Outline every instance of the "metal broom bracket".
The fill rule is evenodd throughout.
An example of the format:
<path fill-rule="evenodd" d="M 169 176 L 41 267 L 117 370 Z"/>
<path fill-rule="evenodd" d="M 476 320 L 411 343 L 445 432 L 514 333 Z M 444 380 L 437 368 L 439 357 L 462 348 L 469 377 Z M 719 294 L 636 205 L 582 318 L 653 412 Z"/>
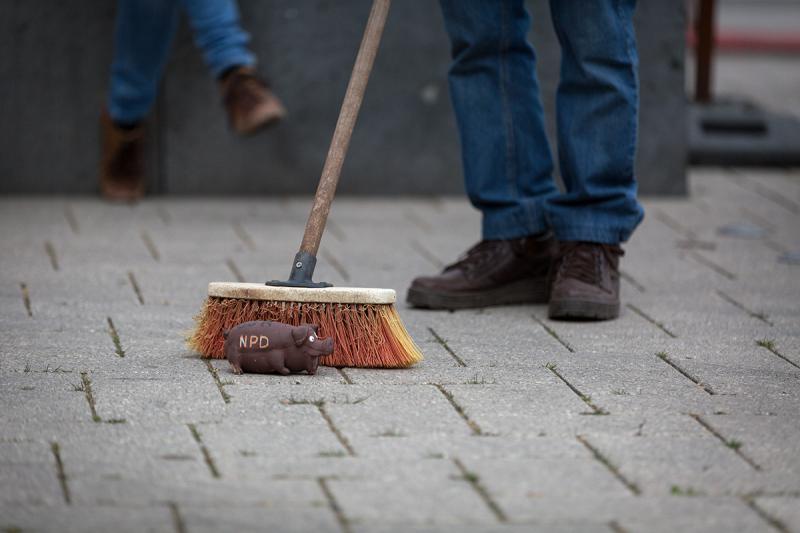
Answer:
<path fill-rule="evenodd" d="M 312 279 L 317 260 L 314 255 L 304 251 L 299 251 L 295 256 L 293 266 L 288 280 L 284 281 L 280 280 L 274 280 L 264 283 L 269 286 L 290 287 L 317 288 L 325 288 L 334 286 L 330 283 L 326 282 L 314 282 Z"/>

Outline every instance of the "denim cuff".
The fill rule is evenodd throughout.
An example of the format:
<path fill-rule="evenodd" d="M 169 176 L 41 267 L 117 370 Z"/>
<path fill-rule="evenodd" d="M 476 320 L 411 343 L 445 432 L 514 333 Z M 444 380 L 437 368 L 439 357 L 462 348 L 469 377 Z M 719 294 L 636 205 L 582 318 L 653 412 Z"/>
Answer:
<path fill-rule="evenodd" d="M 219 78 L 224 72 L 233 67 L 254 67 L 256 64 L 256 56 L 252 53 L 245 49 L 241 49 L 228 52 L 223 56 L 217 56 L 212 59 L 208 59 L 208 64 L 214 78 Z"/>
<path fill-rule="evenodd" d="M 594 225 L 584 225 L 582 226 L 554 226 L 552 229 L 557 240 L 562 241 L 581 241 L 608 244 L 619 244 L 628 240 L 633 232 L 628 228 Z"/>
<path fill-rule="evenodd" d="M 512 208 L 500 210 L 484 210 L 482 221 L 482 237 L 487 240 L 504 239 L 515 239 L 537 234 L 547 231 L 548 227 L 543 212 L 537 208 L 526 210 L 522 205 Z"/>

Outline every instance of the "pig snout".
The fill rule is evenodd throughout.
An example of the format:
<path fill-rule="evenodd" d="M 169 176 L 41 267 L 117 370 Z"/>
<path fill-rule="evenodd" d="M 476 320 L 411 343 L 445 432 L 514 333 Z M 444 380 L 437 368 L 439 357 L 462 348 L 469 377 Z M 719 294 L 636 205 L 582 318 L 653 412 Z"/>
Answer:
<path fill-rule="evenodd" d="M 333 350 L 333 337 L 329 337 L 324 339 L 318 339 L 317 344 L 318 344 L 317 348 L 325 355 L 330 354 Z"/>
<path fill-rule="evenodd" d="M 311 334 L 301 346 L 301 350 L 308 355 L 314 357 L 329 355 L 333 350 L 334 345 L 332 337 L 322 339 Z"/>

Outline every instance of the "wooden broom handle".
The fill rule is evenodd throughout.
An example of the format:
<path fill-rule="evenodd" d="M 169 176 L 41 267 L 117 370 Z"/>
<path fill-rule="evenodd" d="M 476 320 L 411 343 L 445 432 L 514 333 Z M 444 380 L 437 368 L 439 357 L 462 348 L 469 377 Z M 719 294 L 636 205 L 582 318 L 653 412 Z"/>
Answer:
<path fill-rule="evenodd" d="M 373 0 L 372 6 L 338 119 L 306 226 L 300 250 L 316 256 L 339 179 L 351 137 L 357 118 L 385 24 L 391 0 Z"/>

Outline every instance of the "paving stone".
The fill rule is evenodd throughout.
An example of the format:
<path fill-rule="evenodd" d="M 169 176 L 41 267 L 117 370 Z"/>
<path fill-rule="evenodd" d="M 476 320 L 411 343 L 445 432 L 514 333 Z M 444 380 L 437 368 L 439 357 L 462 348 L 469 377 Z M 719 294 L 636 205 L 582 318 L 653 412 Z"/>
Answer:
<path fill-rule="evenodd" d="M 592 521 L 608 523 L 613 521 L 627 531 L 649 531 L 666 532 L 679 530 L 696 532 L 717 531 L 737 531 L 760 532 L 768 530 L 768 525 L 736 498 L 709 498 L 670 496 L 661 498 L 624 496 L 611 497 L 599 494 L 590 498 L 532 498 L 528 503 L 526 512 L 537 517 L 538 522 L 567 524 L 585 522 L 587 515 Z"/>
<path fill-rule="evenodd" d="M 760 497 L 755 499 L 756 505 L 765 512 L 770 517 L 780 522 L 788 531 L 796 531 L 800 530 L 800 500 L 796 495 L 793 497 Z"/>
<path fill-rule="evenodd" d="M 5 489 L 0 496 L 0 504 L 3 510 L 19 506 L 51 506 L 58 505 L 64 502 L 64 497 L 60 488 L 54 464 L 10 464 L 0 463 L 2 467 L 0 474 L 0 483 Z"/>
<path fill-rule="evenodd" d="M 3 508 L 1 523 L 10 531 L 15 527 L 23 531 L 82 532 L 100 533 L 106 531 L 135 532 L 174 532 L 174 526 L 169 509 L 163 506 L 151 507 L 66 506 L 35 507 L 11 506 Z"/>
<path fill-rule="evenodd" d="M 322 532 L 335 532 L 342 531 L 333 514 L 319 501 L 315 507 L 299 506 L 295 508 L 283 506 L 272 507 L 220 506 L 182 506 L 181 509 L 186 529 L 193 532 L 243 531 L 263 531 L 266 524 L 273 531 L 304 533 L 309 531 Z"/>
<path fill-rule="evenodd" d="M 330 480 L 330 486 L 345 515 L 354 522 L 363 524 L 374 523 L 431 524 L 462 524 L 491 522 L 496 520 L 484 502 L 467 481 L 459 479 L 460 473 L 450 462 L 429 462 L 423 468 L 407 468 L 390 477 L 380 479 Z"/>

